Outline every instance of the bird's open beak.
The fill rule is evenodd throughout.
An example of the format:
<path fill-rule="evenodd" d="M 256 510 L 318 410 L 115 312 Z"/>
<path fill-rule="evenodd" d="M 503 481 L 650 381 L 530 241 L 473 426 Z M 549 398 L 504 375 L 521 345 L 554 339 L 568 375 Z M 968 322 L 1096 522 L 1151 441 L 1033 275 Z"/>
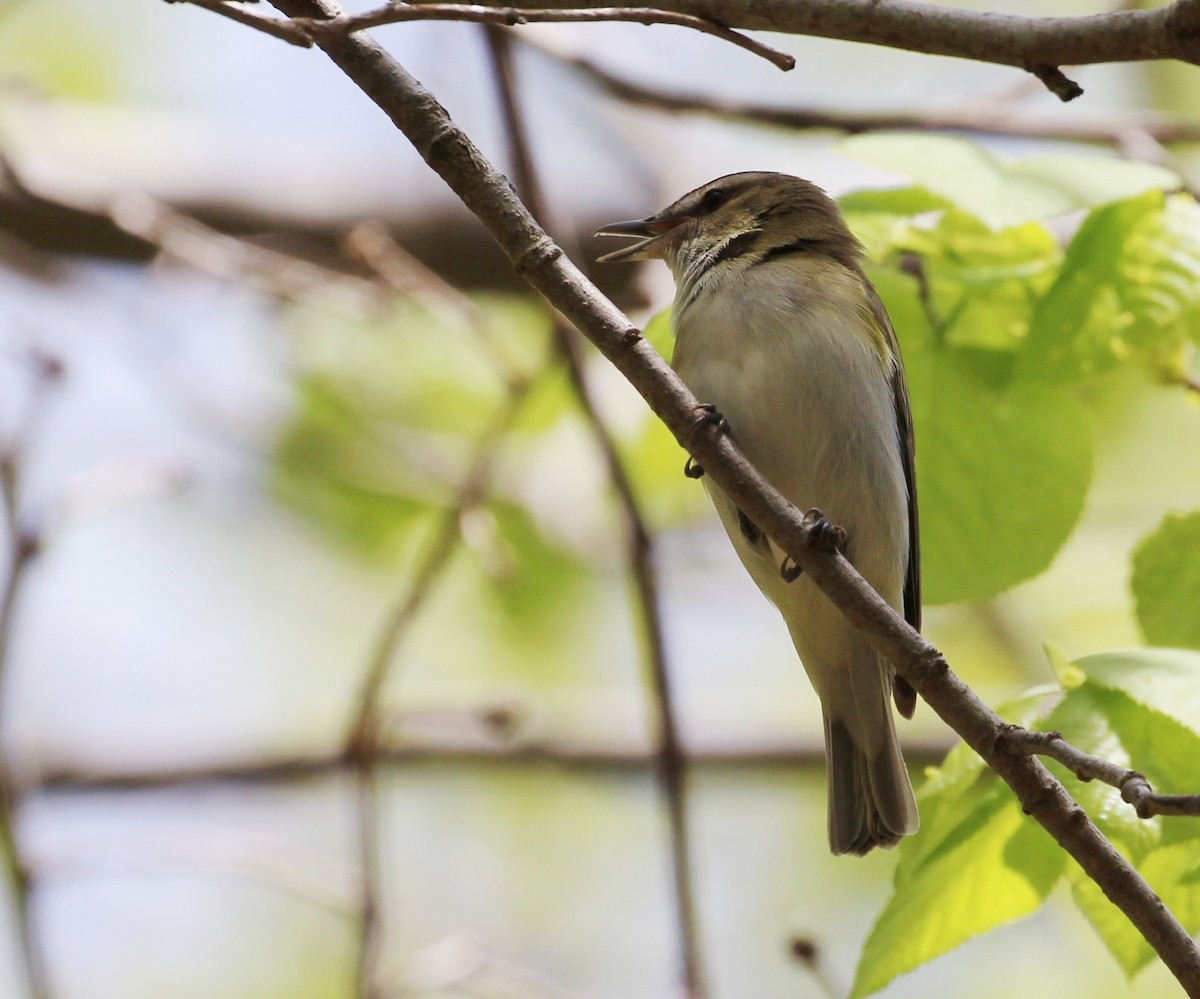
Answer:
<path fill-rule="evenodd" d="M 647 219 L 613 223 L 601 227 L 594 235 L 601 236 L 626 236 L 639 237 L 635 243 L 599 257 L 597 262 L 614 262 L 653 259 L 662 259 L 665 239 L 683 223 L 688 221 L 688 217 L 660 218 L 653 216 Z"/>

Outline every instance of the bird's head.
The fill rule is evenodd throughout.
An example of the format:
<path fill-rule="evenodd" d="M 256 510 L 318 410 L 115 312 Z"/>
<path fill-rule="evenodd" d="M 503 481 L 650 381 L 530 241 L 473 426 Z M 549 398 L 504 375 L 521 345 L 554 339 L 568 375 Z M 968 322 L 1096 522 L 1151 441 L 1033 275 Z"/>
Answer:
<path fill-rule="evenodd" d="M 738 271 L 782 253 L 805 251 L 823 253 L 848 266 L 857 266 L 862 251 L 832 199 L 813 183 L 784 173 L 750 172 L 724 176 L 695 189 L 656 214 L 640 220 L 609 224 L 598 230 L 597 235 L 638 237 L 635 243 L 599 258 L 603 262 L 664 259 L 672 269 L 678 281 L 693 284 L 715 267 L 736 264 Z"/>

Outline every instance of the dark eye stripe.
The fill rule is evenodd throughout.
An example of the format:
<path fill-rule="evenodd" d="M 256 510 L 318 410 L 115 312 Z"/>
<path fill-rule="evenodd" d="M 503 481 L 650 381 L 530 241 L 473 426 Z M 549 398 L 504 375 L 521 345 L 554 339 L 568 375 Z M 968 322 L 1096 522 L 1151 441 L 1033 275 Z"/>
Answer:
<path fill-rule="evenodd" d="M 756 229 L 739 234 L 728 241 L 717 253 L 713 258 L 710 265 L 738 257 L 752 250 L 757 242 L 761 234 Z"/>

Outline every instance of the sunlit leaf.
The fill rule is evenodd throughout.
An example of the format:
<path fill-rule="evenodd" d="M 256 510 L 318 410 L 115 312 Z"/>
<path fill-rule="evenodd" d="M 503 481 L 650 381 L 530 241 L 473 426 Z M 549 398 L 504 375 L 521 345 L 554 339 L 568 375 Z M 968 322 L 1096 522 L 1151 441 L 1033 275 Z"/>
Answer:
<path fill-rule="evenodd" d="M 1049 836 L 1024 815 L 1011 791 L 967 745 L 957 745 L 917 792 L 922 822 L 920 833 L 901 842 L 893 895 L 871 931 L 860 962 L 852 995 L 865 996 L 885 986 L 890 980 L 964 943 L 970 938 L 1037 910 L 1063 870 L 1063 857 Z M 1028 726 L 1044 715 L 1060 691 L 1041 687 L 998 709 L 1004 719 Z"/>
<path fill-rule="evenodd" d="M 1152 644 L 1200 649 L 1200 511 L 1187 514 L 1168 514 L 1156 530 L 1142 540 L 1134 554 L 1131 586 L 1135 597 L 1138 620 L 1146 640 Z"/>
<path fill-rule="evenodd" d="M 1166 199 L 1157 191 L 1097 210 L 1084 223 L 1069 246 L 1058 280 L 1036 307 L 1021 365 L 1030 377 L 1059 378 L 1104 372 L 1133 358 L 1154 369 L 1178 368 L 1180 348 L 1190 339 L 1196 340 L 1200 315 L 1200 207 L 1186 195 Z"/>
<path fill-rule="evenodd" d="M 1032 157 L 1009 162 L 972 141 L 952 137 L 901 133 L 869 133 L 842 140 L 839 150 L 862 161 L 896 172 L 974 216 L 995 230 L 1130 198 L 1149 190 L 1173 189 L 1179 184 L 1177 175 L 1158 167 L 1100 155 L 1052 155 Z"/>
<path fill-rule="evenodd" d="M 857 997 L 873 994 L 895 978 L 985 932 L 1037 911 L 1062 873 L 1066 857 L 1047 833 L 1023 812 L 1009 790 L 997 780 L 990 780 L 953 838 L 946 840 L 917 870 L 909 871 L 903 885 L 897 876 L 897 891 L 874 925 L 863 950 L 851 995 Z"/>
<path fill-rule="evenodd" d="M 1137 649 L 1128 651 L 1100 653 L 1082 658 L 1076 662 L 1087 674 L 1090 683 L 1123 693 L 1134 702 L 1176 723 L 1198 740 L 1194 747 L 1200 760 L 1200 652 L 1183 649 Z"/>

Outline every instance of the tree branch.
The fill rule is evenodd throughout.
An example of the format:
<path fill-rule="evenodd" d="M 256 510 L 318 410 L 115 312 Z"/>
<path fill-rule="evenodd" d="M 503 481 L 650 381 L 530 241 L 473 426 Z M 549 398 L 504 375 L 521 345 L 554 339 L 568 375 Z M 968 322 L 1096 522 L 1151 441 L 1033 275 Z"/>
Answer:
<path fill-rule="evenodd" d="M 652 25 L 660 24 L 684 27 L 712 35 L 763 58 L 785 71 L 795 68 L 795 57 L 727 28 L 719 19 L 654 8 L 597 6 L 586 9 L 570 9 L 581 5 L 571 4 L 559 9 L 518 8 L 507 6 L 498 7 L 481 4 L 422 3 L 390 4 L 358 15 L 343 15 L 328 19 L 296 19 L 293 23 L 315 38 L 325 34 L 346 34 L 381 25 L 424 20 L 450 20 L 509 26 L 531 23 L 591 23 L 615 21 Z"/>
<path fill-rule="evenodd" d="M 1067 742 L 1059 732 L 1034 732 L 1014 726 L 1002 736 L 1017 750 L 1028 754 L 1047 756 L 1063 764 L 1082 781 L 1099 780 L 1119 790 L 1123 800 L 1133 806 L 1139 818 L 1145 819 L 1156 815 L 1200 817 L 1200 795 L 1171 795 L 1155 793 L 1151 784 L 1143 774 L 1117 765 L 1082 751 Z"/>
<path fill-rule="evenodd" d="M 851 112 L 815 107 L 773 105 L 729 100 L 719 97 L 658 89 L 614 74 L 595 61 L 567 49 L 551 40 L 520 34 L 515 36 L 520 43 L 582 74 L 614 98 L 630 105 L 668 114 L 697 114 L 723 121 L 756 123 L 795 130 L 827 129 L 852 134 L 882 130 L 916 130 L 966 132 L 984 135 L 1028 137 L 1095 142 L 1122 149 L 1132 144 L 1132 137 L 1144 136 L 1160 144 L 1200 140 L 1200 124 L 1178 118 L 1152 115 L 1088 122 L 1016 114 L 1002 101 L 980 102 L 949 110 L 927 109 L 921 111 Z"/>
<path fill-rule="evenodd" d="M 1190 935 L 1124 857 L 1106 839 L 1053 775 L 1036 759 L 1006 748 L 1007 727 L 949 668 L 940 653 L 902 620 L 837 551 L 823 549 L 814 536 L 822 534 L 813 518 L 803 517 L 749 464 L 728 435 L 711 426 L 694 432 L 699 403 L 628 319 L 603 298 L 536 223 L 508 185 L 428 91 L 370 38 L 321 38 L 320 47 L 387 114 L 429 164 L 487 227 L 521 275 L 596 345 L 631 382 L 680 441 L 684 441 L 718 486 L 787 552 L 953 729 L 1012 787 L 1025 810 L 1042 824 L 1141 932 L 1192 997 L 1200 997 L 1200 955 Z M 271 0 L 289 16 L 328 17 L 334 12 L 320 0 Z M 843 5 L 874 12 L 891 10 L 893 4 L 855 4 Z M 802 11 L 824 4 L 787 5 L 786 11 Z"/>
<path fill-rule="evenodd" d="M 860 42 L 934 55 L 940 55 L 1011 66 L 1033 73 L 1066 101 L 1082 92 L 1063 77 L 1058 67 L 1169 58 L 1200 65 L 1200 0 L 1179 0 L 1163 8 L 1069 17 L 1023 16 L 961 10 L 899 0 L 781 0 L 769 4 L 751 0 L 664 0 L 658 8 L 714 19 L 735 29 L 761 30 Z M 549 0 L 531 0 L 526 6 L 550 10 L 564 5 Z M 593 6 L 586 0 L 573 0 L 568 6 L 583 8 Z"/>

